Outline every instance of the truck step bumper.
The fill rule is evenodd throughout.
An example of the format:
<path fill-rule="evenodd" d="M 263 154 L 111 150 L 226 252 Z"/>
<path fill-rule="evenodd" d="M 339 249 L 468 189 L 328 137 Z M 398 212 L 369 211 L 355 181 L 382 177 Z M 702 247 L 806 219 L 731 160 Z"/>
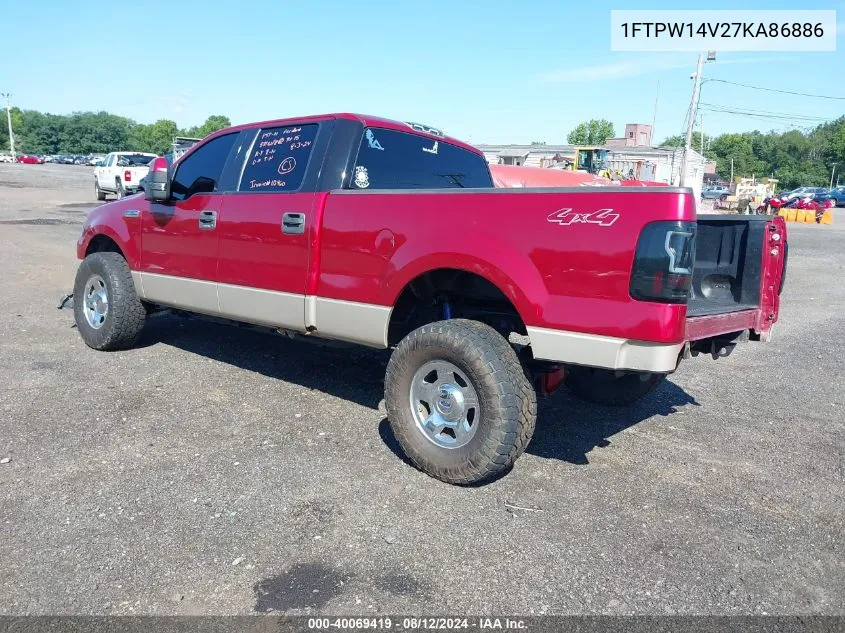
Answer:
<path fill-rule="evenodd" d="M 674 344 L 658 343 L 528 326 L 527 330 L 534 358 L 538 360 L 544 360 L 612 369 L 666 373 L 675 371 L 684 342 Z"/>

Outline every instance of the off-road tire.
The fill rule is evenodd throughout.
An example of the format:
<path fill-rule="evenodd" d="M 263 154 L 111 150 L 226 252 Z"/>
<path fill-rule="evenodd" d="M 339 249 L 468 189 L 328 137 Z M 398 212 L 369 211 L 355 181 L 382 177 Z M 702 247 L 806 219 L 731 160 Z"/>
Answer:
<path fill-rule="evenodd" d="M 665 374 L 642 372 L 626 372 L 618 375 L 612 370 L 575 366 L 568 366 L 565 382 L 574 395 L 588 402 L 608 406 L 628 406 L 647 395 L 659 386 L 665 378 Z"/>
<path fill-rule="evenodd" d="M 90 347 L 97 350 L 110 351 L 130 348 L 136 343 L 144 324 L 146 311 L 136 292 L 129 267 L 120 253 L 101 252 L 88 255 L 79 266 L 74 285 L 74 315 L 77 327 L 84 342 Z M 101 327 L 97 330 L 90 325 L 84 313 L 86 285 L 93 275 L 99 275 L 105 283 L 108 299 L 108 309 Z"/>
<path fill-rule="evenodd" d="M 95 189 L 96 199 L 100 201 L 106 200 L 106 192 L 101 189 L 97 180 L 95 178 Z"/>
<path fill-rule="evenodd" d="M 401 341 L 394 351 L 387 367 L 385 383 L 385 401 L 391 428 L 402 449 L 415 466 L 430 476 L 451 484 L 468 485 L 487 481 L 507 471 L 526 448 L 534 432 L 537 411 L 536 394 L 524 369 L 507 340 L 486 324 L 464 319 L 455 319 L 427 324 L 413 331 Z M 469 443 L 458 448 L 443 448 L 431 441 L 416 423 L 411 408 L 410 386 L 416 371 L 431 360 L 446 360 L 460 369 L 470 380 L 478 395 L 480 413 L 474 423 L 478 425 Z"/>

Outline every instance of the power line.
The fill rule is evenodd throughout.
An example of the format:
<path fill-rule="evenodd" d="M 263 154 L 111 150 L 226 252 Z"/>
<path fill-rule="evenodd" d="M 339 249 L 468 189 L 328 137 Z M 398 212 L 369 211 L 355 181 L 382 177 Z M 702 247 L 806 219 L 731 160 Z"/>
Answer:
<path fill-rule="evenodd" d="M 703 81 L 712 81 L 746 88 L 778 93 L 800 96 L 833 100 L 845 100 L 845 97 L 813 94 L 777 89 L 740 83 L 714 78 L 708 78 Z"/>
<path fill-rule="evenodd" d="M 704 109 L 704 111 L 722 114 L 726 114 L 751 118 L 786 123 L 807 123 L 807 121 L 797 120 L 787 117 L 759 114 L 729 110 L 720 110 Z M 801 127 L 796 125 L 795 127 Z"/>
<path fill-rule="evenodd" d="M 735 106 L 724 106 L 716 104 L 702 103 L 702 107 L 710 111 L 741 115 L 758 116 L 764 118 L 773 118 L 805 122 L 817 122 L 821 123 L 831 120 L 827 117 L 817 117 L 805 115 L 799 115 L 788 113 L 743 108 Z"/>
<path fill-rule="evenodd" d="M 737 116 L 741 116 L 749 118 L 783 124 L 787 123 L 791 120 L 783 117 L 776 117 L 764 115 L 760 115 L 729 111 L 705 110 L 706 111 L 714 112 L 722 114 L 729 114 Z M 807 129 L 799 126 L 792 126 L 786 125 L 783 129 L 797 129 L 803 131 Z"/>

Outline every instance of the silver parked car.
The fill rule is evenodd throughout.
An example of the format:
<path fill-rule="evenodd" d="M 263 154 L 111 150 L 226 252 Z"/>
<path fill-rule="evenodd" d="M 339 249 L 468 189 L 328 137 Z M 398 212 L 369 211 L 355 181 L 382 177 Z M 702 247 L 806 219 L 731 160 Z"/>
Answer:
<path fill-rule="evenodd" d="M 724 200 L 731 194 L 730 187 L 719 185 L 707 186 L 701 191 L 701 199 L 717 199 Z"/>

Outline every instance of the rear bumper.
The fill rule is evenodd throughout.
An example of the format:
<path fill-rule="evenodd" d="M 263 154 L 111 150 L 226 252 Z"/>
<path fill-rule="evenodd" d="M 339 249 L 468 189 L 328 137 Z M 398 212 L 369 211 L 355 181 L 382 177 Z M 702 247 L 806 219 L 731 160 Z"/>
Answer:
<path fill-rule="evenodd" d="M 605 336 L 549 329 L 529 326 L 527 332 L 530 339 L 533 355 L 535 359 L 613 369 L 666 373 L 675 371 L 684 342 L 675 344 L 657 343 Z"/>

